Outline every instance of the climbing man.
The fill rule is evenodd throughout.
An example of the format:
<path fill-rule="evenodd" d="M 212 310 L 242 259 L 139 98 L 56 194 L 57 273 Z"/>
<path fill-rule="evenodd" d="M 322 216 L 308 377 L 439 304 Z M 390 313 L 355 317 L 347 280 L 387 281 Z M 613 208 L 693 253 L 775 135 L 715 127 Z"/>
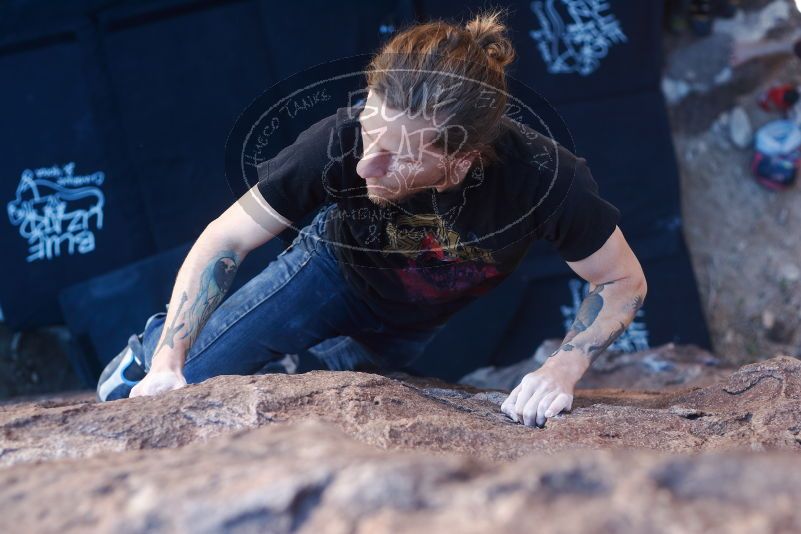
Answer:
<path fill-rule="evenodd" d="M 560 348 L 539 368 L 526 375 L 500 408 L 517 423 L 542 426 L 546 419 L 571 408 L 575 385 L 595 357 L 626 329 L 645 299 L 646 283 L 641 267 L 618 226 L 620 211 L 599 196 L 597 186 L 584 159 L 510 116 L 505 71 L 515 54 L 498 12 L 481 13 L 464 26 L 438 21 L 414 25 L 396 34 L 373 56 L 366 72 L 366 97 L 313 124 L 274 157 L 258 167 L 259 182 L 202 231 L 179 270 L 167 311 L 155 314 L 102 373 L 97 390 L 100 401 L 159 394 L 218 375 L 259 373 L 288 356 L 308 350 L 333 370 L 377 370 L 402 368 L 422 354 L 427 344 L 453 314 L 499 284 L 518 266 L 534 240 L 548 240 L 573 271 L 590 283 L 590 290 Z M 247 254 L 315 210 L 317 214 L 288 247 L 259 274 L 225 299 L 240 264 Z"/>

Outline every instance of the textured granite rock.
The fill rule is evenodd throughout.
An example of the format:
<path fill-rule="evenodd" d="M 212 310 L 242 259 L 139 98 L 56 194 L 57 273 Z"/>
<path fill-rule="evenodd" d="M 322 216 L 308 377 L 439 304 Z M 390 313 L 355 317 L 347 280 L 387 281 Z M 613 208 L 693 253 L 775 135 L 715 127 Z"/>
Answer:
<path fill-rule="evenodd" d="M 730 376 L 734 369 L 724 367 L 720 360 L 710 353 L 692 345 L 678 347 L 671 343 L 656 348 L 630 353 L 606 351 L 597 358 L 578 384 L 579 388 L 598 388 L 621 387 L 633 390 L 666 390 L 708 385 Z M 560 347 L 561 339 L 553 339 L 543 342 L 532 357 L 512 365 L 501 367 L 486 367 L 478 369 L 460 379 L 458 383 L 483 388 L 510 390 L 519 384 L 524 375 L 540 367 L 551 354 Z"/>
<path fill-rule="evenodd" d="M 801 456 L 787 453 L 711 453 L 682 456 L 642 451 L 565 451 L 559 454 L 534 454 L 509 463 L 495 463 L 454 455 L 434 456 L 421 451 L 388 452 L 354 441 L 329 424 L 308 422 L 290 425 L 270 426 L 176 449 L 102 454 L 89 459 L 20 465 L 0 470 L 0 527 L 5 532 L 288 532 L 374 533 L 417 532 L 791 532 L 801 529 L 801 515 L 795 506 L 801 496 Z"/>
<path fill-rule="evenodd" d="M 782 356 L 744 367 L 713 385 L 666 392 L 605 389 L 578 390 L 572 413 L 551 419 L 544 429 L 524 427 L 508 420 L 498 409 L 506 394 L 422 379 L 343 372 L 217 378 L 158 397 L 97 404 L 89 396 L 0 404 L 0 532 L 100 531 L 293 532 L 531 531 L 554 532 L 788 532 L 801 530 L 801 515 L 796 506 L 801 493 L 801 360 Z"/>

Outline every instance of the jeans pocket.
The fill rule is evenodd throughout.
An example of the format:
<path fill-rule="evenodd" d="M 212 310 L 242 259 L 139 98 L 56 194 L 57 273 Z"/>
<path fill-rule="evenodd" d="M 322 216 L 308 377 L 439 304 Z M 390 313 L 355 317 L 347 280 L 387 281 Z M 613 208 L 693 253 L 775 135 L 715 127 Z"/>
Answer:
<path fill-rule="evenodd" d="M 277 259 L 285 255 L 297 246 L 297 245 L 303 237 L 302 230 L 298 234 L 293 240 L 282 252 L 278 254 Z"/>
<path fill-rule="evenodd" d="M 276 258 L 280 258 L 287 254 L 292 248 L 294 244 L 294 243 L 295 242 L 291 243 L 281 252 L 276 256 Z"/>
<path fill-rule="evenodd" d="M 325 245 L 326 222 L 328 218 L 328 212 L 335 207 L 335 203 L 320 210 L 308 225 L 302 228 L 298 229 L 298 233 L 294 240 L 276 257 L 281 257 L 297 246 L 302 243 L 309 251 L 317 251 L 321 245 Z"/>

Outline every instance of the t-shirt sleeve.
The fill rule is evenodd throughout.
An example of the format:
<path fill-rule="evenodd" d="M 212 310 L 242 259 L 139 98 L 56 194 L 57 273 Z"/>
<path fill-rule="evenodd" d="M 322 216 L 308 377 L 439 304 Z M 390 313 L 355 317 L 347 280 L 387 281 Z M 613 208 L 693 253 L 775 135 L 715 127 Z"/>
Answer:
<path fill-rule="evenodd" d="M 284 148 L 275 156 L 257 167 L 259 180 L 257 186 L 260 192 L 269 205 L 282 216 L 291 221 L 297 221 L 316 209 L 326 201 L 327 195 L 326 183 L 333 180 L 341 174 L 341 158 L 337 158 L 337 150 L 341 151 L 336 128 L 336 115 L 332 115 L 316 123 L 301 133 L 292 144 Z"/>
<path fill-rule="evenodd" d="M 564 162 L 560 166 L 553 193 L 553 200 L 550 204 L 549 214 L 539 229 L 540 237 L 550 242 L 565 261 L 574 262 L 586 258 L 601 248 L 614 231 L 620 219 L 620 213 L 618 209 L 600 196 L 598 187 L 584 158 L 574 156 L 564 148 L 561 152 Z"/>

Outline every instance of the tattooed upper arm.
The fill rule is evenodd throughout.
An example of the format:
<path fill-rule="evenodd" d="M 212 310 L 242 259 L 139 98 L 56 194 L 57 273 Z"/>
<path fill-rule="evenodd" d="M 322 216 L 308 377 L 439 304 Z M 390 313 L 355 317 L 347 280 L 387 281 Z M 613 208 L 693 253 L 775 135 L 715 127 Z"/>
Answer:
<path fill-rule="evenodd" d="M 637 294 L 644 300 L 646 291 L 645 278 L 639 262 L 627 242 L 620 229 L 617 226 L 612 234 L 601 248 L 586 258 L 575 262 L 567 262 L 569 267 L 577 274 L 590 283 L 592 291 L 602 290 L 602 286 L 623 279 L 635 280 L 642 286 L 642 290 Z"/>

